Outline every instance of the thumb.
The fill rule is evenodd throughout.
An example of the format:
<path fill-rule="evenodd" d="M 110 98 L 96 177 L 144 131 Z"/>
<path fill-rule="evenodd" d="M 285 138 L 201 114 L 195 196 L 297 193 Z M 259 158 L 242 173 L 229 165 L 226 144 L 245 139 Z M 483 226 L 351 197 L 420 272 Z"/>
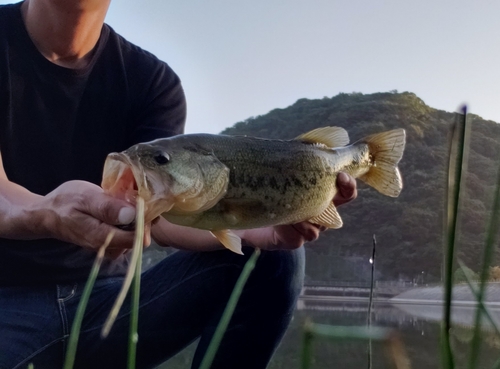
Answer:
<path fill-rule="evenodd" d="M 107 224 L 114 225 L 126 225 L 131 223 L 134 221 L 136 212 L 134 207 L 122 200 L 116 199 L 104 194 L 97 195 L 96 193 L 88 199 L 86 206 L 87 213 Z"/>

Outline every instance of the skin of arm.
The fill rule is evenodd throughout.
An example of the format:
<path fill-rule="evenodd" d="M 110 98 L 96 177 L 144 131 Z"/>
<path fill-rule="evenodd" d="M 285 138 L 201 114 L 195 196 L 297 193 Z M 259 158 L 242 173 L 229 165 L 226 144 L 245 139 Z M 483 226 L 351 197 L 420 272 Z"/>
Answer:
<path fill-rule="evenodd" d="M 233 231 L 248 244 L 256 247 L 269 250 L 280 249 L 293 249 L 301 247 L 304 243 L 316 240 L 325 228 L 305 221 L 296 224 L 254 229 Z M 152 226 L 152 237 L 160 246 L 169 246 L 181 249 L 187 249 L 195 251 L 205 251 L 222 249 L 224 247 L 208 231 L 190 228 L 169 223 L 165 219 L 161 218 Z M 356 182 L 354 178 L 344 173 L 340 173 L 337 180 L 337 185 L 339 190 L 333 201 L 336 206 L 344 204 L 356 198 L 357 194 Z"/>
<path fill-rule="evenodd" d="M 14 239 L 26 239 L 55 238 L 76 244 L 86 248 L 94 249 L 102 245 L 109 232 L 114 231 L 115 235 L 110 246 L 111 250 L 116 249 L 121 250 L 132 247 L 133 242 L 133 232 L 120 230 L 113 225 L 128 224 L 134 219 L 135 210 L 130 204 L 106 195 L 100 187 L 84 181 L 71 181 L 63 184 L 45 196 L 37 195 L 14 183 L 7 178 L 0 156 L 0 237 Z M 150 241 L 149 232 L 146 241 L 148 245 Z"/>

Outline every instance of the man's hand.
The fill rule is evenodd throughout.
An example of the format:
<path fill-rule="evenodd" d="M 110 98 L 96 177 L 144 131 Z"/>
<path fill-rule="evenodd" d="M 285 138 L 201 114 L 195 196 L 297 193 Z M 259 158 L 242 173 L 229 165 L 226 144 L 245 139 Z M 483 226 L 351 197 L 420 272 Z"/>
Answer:
<path fill-rule="evenodd" d="M 338 174 L 336 184 L 338 191 L 335 196 L 333 200 L 335 206 L 337 207 L 353 200 L 357 197 L 357 191 L 356 180 L 351 176 L 343 172 Z"/>
<path fill-rule="evenodd" d="M 284 225 L 260 229 L 250 230 L 245 233 L 245 237 L 253 246 L 265 249 L 293 249 L 301 247 L 304 243 L 314 241 L 319 237 L 321 231 L 327 230 L 326 228 L 306 221 L 291 225 Z M 339 173 L 336 184 L 338 191 L 333 200 L 336 207 L 349 202 L 357 197 L 357 189 L 355 179 L 346 173 Z"/>
<path fill-rule="evenodd" d="M 115 258 L 133 246 L 134 231 L 122 230 L 115 226 L 131 224 L 135 218 L 135 208 L 129 203 L 106 195 L 100 187 L 88 182 L 80 181 L 70 181 L 63 184 L 42 198 L 38 203 L 34 204 L 31 210 L 37 220 L 43 226 L 38 232 L 47 237 L 55 238 L 73 243 L 89 249 L 97 249 L 103 244 L 107 236 L 112 231 L 116 232 L 107 250 L 107 256 Z M 150 245 L 150 223 L 145 228 L 145 245 Z"/>

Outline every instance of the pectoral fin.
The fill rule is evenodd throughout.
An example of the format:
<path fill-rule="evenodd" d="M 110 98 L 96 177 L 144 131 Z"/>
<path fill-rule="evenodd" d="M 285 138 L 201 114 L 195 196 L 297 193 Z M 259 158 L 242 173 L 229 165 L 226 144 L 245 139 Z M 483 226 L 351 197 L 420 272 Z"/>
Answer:
<path fill-rule="evenodd" d="M 309 219 L 309 222 L 329 228 L 335 228 L 333 229 L 341 228 L 343 224 L 342 220 L 333 202 L 332 201 L 325 211 L 319 215 Z"/>
<path fill-rule="evenodd" d="M 216 231 L 211 231 L 212 235 L 216 238 L 228 249 L 238 254 L 243 255 L 241 244 L 241 239 L 237 235 L 233 233 L 229 230 L 220 230 Z"/>

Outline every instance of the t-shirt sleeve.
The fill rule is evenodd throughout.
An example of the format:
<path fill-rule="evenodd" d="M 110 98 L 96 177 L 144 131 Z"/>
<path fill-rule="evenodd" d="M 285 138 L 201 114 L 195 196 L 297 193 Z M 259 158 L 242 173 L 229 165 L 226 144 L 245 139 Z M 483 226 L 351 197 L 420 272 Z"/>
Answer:
<path fill-rule="evenodd" d="M 186 119 L 186 101 L 184 91 L 179 78 L 168 65 L 159 61 L 153 73 L 148 73 L 146 78 L 142 80 L 140 92 L 136 99 L 138 103 L 134 120 L 134 126 L 131 133 L 131 145 L 141 142 L 145 142 L 160 138 L 173 136 L 183 133 Z"/>

